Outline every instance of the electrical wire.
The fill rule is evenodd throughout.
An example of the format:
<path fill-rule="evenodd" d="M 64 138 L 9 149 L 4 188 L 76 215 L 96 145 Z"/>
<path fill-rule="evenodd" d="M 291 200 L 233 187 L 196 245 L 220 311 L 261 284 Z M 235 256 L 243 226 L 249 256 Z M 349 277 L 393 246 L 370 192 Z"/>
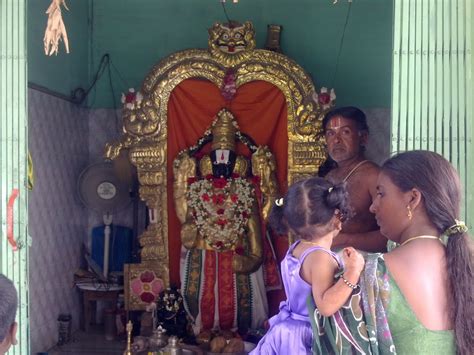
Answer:
<path fill-rule="evenodd" d="M 231 23 L 231 21 L 227 13 L 226 9 L 225 2 L 220 1 L 222 2 L 221 3 L 225 16 L 226 17 L 229 24 Z"/>
<path fill-rule="evenodd" d="M 107 53 L 102 56 L 100 61 L 99 66 L 95 74 L 92 82 L 88 89 L 78 88 L 73 91 L 71 95 L 71 101 L 79 105 L 83 103 L 89 95 L 91 91 L 95 86 L 106 70 L 107 70 L 108 78 L 109 85 L 112 97 L 113 106 L 115 119 L 115 128 L 118 133 L 119 129 L 119 123 L 120 121 L 117 112 L 117 102 L 115 94 L 115 89 L 113 84 L 111 66 L 125 87 L 129 87 L 116 67 L 113 63 L 110 55 Z"/>
<path fill-rule="evenodd" d="M 85 90 L 82 88 L 78 88 L 73 91 L 71 95 L 72 96 L 72 100 L 78 104 L 82 104 L 89 94 L 92 89 L 103 74 L 109 63 L 110 56 L 106 52 L 102 57 L 97 70 L 94 76 L 93 80 L 91 84 L 87 90 Z"/>
<path fill-rule="evenodd" d="M 349 18 L 350 16 L 351 8 L 352 4 L 350 1 L 348 4 L 348 9 L 343 30 L 343 31 L 340 42 L 339 49 L 337 56 L 335 69 L 331 87 L 334 87 L 338 71 L 340 58 L 342 51 L 345 36 Z"/>
<path fill-rule="evenodd" d="M 123 79 L 122 75 L 121 74 L 118 70 L 116 66 L 115 66 L 113 61 L 111 57 L 109 60 L 109 62 L 110 64 L 114 70 L 124 86 L 124 87 L 129 88 L 131 87 L 127 81 Z"/>
<path fill-rule="evenodd" d="M 110 60 L 109 59 L 107 67 L 109 80 L 110 89 L 111 91 L 113 104 L 113 108 L 115 119 L 115 126 L 116 132 L 119 132 L 119 119 L 117 113 L 117 106 L 114 88 L 113 85 L 113 81 L 112 81 Z"/>

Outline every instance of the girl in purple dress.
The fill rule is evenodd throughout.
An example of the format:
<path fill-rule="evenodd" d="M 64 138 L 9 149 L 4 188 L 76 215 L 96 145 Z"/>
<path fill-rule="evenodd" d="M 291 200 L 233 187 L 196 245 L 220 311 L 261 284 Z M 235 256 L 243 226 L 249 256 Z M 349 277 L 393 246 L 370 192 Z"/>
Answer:
<path fill-rule="evenodd" d="M 287 300 L 280 303 L 280 312 L 269 320 L 270 327 L 267 333 L 250 354 L 310 354 L 313 334 L 306 305 L 307 296 L 312 293 L 319 313 L 325 316 L 331 316 L 347 301 L 352 292 L 357 286 L 359 276 L 364 266 L 364 258 L 354 249 L 349 247 L 342 250 L 343 262 L 330 250 L 333 239 L 341 229 L 342 221 L 350 215 L 348 195 L 344 184 L 334 185 L 322 178 L 315 177 L 296 182 L 289 189 L 286 196 L 276 201 L 269 218 L 273 230 L 278 234 L 283 235 L 291 232 L 297 240 L 289 249 L 281 264 L 281 269 Z M 339 271 L 343 271 L 337 281 L 333 276 Z"/>

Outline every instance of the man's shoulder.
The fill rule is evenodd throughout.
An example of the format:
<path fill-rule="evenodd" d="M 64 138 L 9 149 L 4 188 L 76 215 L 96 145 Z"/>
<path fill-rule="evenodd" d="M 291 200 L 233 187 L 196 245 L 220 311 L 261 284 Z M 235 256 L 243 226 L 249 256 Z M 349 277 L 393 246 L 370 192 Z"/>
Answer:
<path fill-rule="evenodd" d="M 369 160 L 361 166 L 360 169 L 361 172 L 364 172 L 364 174 L 378 175 L 380 173 L 381 169 L 381 167 L 377 164 L 374 162 Z"/>
<path fill-rule="evenodd" d="M 362 165 L 359 170 L 356 172 L 352 178 L 348 180 L 348 186 L 350 191 L 354 194 L 365 194 L 367 191 L 373 198 L 375 195 L 375 188 L 377 184 L 377 180 L 381 169 L 376 163 L 370 161 Z M 370 199 L 370 203 L 372 202 Z"/>
<path fill-rule="evenodd" d="M 358 185 L 360 186 L 366 184 L 371 185 L 375 184 L 376 181 L 381 170 L 380 166 L 375 163 L 376 162 L 368 161 L 359 167 L 360 168 L 353 174 L 352 178 L 348 179 L 349 185 Z"/>

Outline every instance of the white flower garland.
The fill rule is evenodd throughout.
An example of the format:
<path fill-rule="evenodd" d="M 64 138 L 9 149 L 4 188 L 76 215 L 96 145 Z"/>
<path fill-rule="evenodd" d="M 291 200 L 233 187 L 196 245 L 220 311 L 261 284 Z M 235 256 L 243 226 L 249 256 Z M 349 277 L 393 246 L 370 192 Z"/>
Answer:
<path fill-rule="evenodd" d="M 239 237 L 244 233 L 247 222 L 252 212 L 252 205 L 254 201 L 255 190 L 251 183 L 246 179 L 239 177 L 226 179 L 213 177 L 211 178 L 201 179 L 190 183 L 187 193 L 188 206 L 193 209 L 193 216 L 200 235 L 211 247 L 217 250 L 227 250 L 235 247 Z"/>

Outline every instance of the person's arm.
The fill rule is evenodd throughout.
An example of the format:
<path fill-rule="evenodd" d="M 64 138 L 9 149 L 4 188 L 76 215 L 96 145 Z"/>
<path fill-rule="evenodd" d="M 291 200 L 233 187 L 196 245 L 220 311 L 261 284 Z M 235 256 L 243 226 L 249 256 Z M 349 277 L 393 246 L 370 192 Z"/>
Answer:
<path fill-rule="evenodd" d="M 311 266 L 311 276 L 312 292 L 315 303 L 320 313 L 324 316 L 331 316 L 341 308 L 346 302 L 354 290 L 346 284 L 341 277 L 334 283 L 334 274 L 336 270 L 335 263 L 332 257 L 326 253 L 322 252 L 314 252 L 308 256 Z M 347 248 L 344 252 L 344 259 L 346 267 L 343 276 L 349 283 L 356 285 L 364 265 L 364 258 L 352 248 Z"/>
<path fill-rule="evenodd" d="M 369 252 L 386 252 L 387 239 L 381 234 L 379 230 L 374 231 L 367 232 L 361 233 L 340 233 L 335 237 L 333 241 L 332 248 L 338 249 L 350 246 L 355 248 L 361 250 Z"/>

